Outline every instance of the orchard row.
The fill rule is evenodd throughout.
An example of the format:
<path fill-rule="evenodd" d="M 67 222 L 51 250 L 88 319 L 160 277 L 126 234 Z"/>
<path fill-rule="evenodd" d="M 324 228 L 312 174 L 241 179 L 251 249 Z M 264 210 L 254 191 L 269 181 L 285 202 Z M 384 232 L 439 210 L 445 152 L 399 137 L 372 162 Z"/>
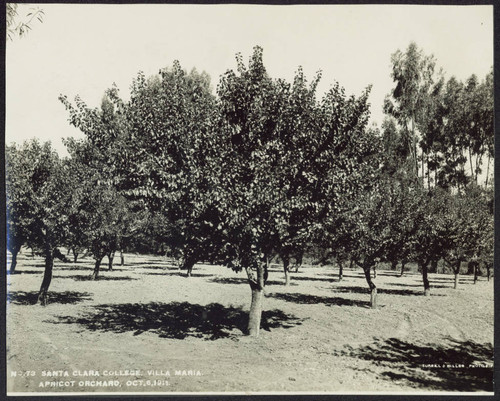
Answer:
<path fill-rule="evenodd" d="M 425 294 L 429 294 L 428 266 L 442 259 L 458 274 L 461 262 L 470 262 L 490 268 L 493 262 L 493 194 L 488 182 L 490 160 L 493 156 L 493 96 L 492 73 L 482 83 L 473 75 L 464 83 L 435 72 L 435 62 L 412 43 L 405 52 L 398 51 L 392 56 L 394 89 L 387 97 L 384 107 L 387 117 L 380 129 L 369 125 L 369 87 L 360 96 L 348 96 L 337 82 L 320 98 L 316 90 L 321 77 L 320 71 L 309 83 L 300 67 L 292 82 L 269 77 L 264 66 L 262 49 L 256 46 L 247 66 L 237 54 L 237 67 L 221 76 L 214 95 L 207 74 L 183 70 L 178 62 L 149 78 L 140 72 L 131 85 L 129 100 L 124 100 L 115 86 L 105 92 L 100 108 L 89 108 L 78 96 L 73 103 L 64 96 L 59 97 L 71 116 L 68 120 L 85 134 L 84 140 L 66 139 L 69 156 L 61 159 L 48 143 L 40 144 L 36 140 L 6 149 L 7 171 L 8 246 L 12 256 L 11 272 L 15 269 L 16 255 L 24 244 L 45 256 L 45 272 L 38 299 L 45 305 L 55 257 L 65 258 L 58 249 L 63 246 L 73 251 L 74 259 L 86 251 L 95 259 L 93 278 L 98 280 L 101 261 L 120 250 L 154 246 L 172 254 L 189 275 L 194 264 L 206 260 L 246 272 L 252 295 L 248 332 L 258 336 L 265 287 L 270 260 L 277 256 L 282 260 L 287 280 L 291 264 L 300 265 L 303 255 L 313 249 L 320 249 L 325 258 L 334 258 L 339 265 L 349 260 L 363 268 L 372 296 L 372 306 L 376 307 L 376 287 L 369 272 L 380 262 L 417 262 L 422 272 Z"/>

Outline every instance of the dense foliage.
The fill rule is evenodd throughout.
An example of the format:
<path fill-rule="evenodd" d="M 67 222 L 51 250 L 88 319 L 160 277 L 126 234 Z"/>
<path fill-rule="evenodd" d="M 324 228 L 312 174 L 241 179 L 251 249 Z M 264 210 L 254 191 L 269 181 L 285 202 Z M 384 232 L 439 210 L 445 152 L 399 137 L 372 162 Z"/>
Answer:
<path fill-rule="evenodd" d="M 122 99 L 116 86 L 106 91 L 99 108 L 89 108 L 78 96 L 73 103 L 63 96 L 59 97 L 69 112 L 69 121 L 86 135 L 83 140 L 66 140 L 70 156 L 61 161 L 48 145 L 32 141 L 20 147 L 7 146 L 7 177 L 8 246 L 14 262 L 22 244 L 37 249 L 46 256 L 46 273 L 39 298 L 45 303 L 55 253 L 60 245 L 72 250 L 75 263 L 82 252 L 90 253 L 96 261 L 93 278 L 98 279 L 101 260 L 108 255 L 110 270 L 114 253 L 131 247 L 144 251 L 170 253 L 189 276 L 196 262 L 208 260 L 246 273 L 252 294 L 248 331 L 256 336 L 259 331 L 263 297 L 271 260 L 280 257 L 288 285 L 291 260 L 300 265 L 303 254 L 315 248 L 325 260 L 333 256 L 340 266 L 349 261 L 363 268 L 372 298 L 372 306 L 376 308 L 376 287 L 371 275 L 379 262 L 399 263 L 416 262 L 422 271 L 425 294 L 429 293 L 428 267 L 443 259 L 457 276 L 464 261 L 491 268 L 493 241 L 493 196 L 488 179 L 490 160 L 493 156 L 493 114 L 492 73 L 481 82 L 473 74 L 464 84 L 435 71 L 435 60 L 412 43 L 405 52 L 398 51 L 392 56 L 394 87 L 384 103 L 387 116 L 380 129 L 368 126 L 370 86 L 358 96 L 348 96 L 337 82 L 322 97 L 317 94 L 321 71 L 309 82 L 299 67 L 292 82 L 270 77 L 264 65 L 262 48 L 256 47 L 247 65 L 238 53 L 236 67 L 221 76 L 214 95 L 207 74 L 184 71 L 178 62 L 147 79 L 141 72 L 133 81 L 127 101 Z M 486 160 L 484 187 L 480 179 Z"/>
<path fill-rule="evenodd" d="M 52 277 L 53 258 L 61 255 L 57 248 L 64 244 L 69 234 L 68 213 L 71 203 L 71 197 L 66 183 L 70 180 L 69 172 L 49 143 L 40 144 L 37 140 L 33 140 L 20 147 L 9 147 L 7 154 L 7 210 L 9 221 L 8 230 L 9 246 L 16 251 L 24 242 L 45 257 L 45 272 L 39 296 L 40 302 L 45 304 L 48 290 Z"/>

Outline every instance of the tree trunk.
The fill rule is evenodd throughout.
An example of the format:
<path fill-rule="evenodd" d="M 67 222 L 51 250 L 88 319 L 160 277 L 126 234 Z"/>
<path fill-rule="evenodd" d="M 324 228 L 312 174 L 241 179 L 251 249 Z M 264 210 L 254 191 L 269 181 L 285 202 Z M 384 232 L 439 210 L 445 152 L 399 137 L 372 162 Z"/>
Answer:
<path fill-rule="evenodd" d="M 185 269 L 186 271 L 186 277 L 190 277 L 192 276 L 192 272 L 194 265 L 197 261 L 195 256 L 190 254 L 187 254 L 185 258 L 184 258 L 182 262 L 181 269 Z"/>
<path fill-rule="evenodd" d="M 192 272 L 194 265 L 194 261 L 193 263 L 189 262 L 187 265 L 186 267 L 185 265 L 186 271 L 186 277 L 190 277 L 192 276 Z"/>
<path fill-rule="evenodd" d="M 422 172 L 422 187 L 424 187 L 425 183 L 425 154 L 423 149 L 422 152 L 422 158 L 421 162 Z"/>
<path fill-rule="evenodd" d="M 300 252 L 299 254 L 295 256 L 295 267 L 294 272 L 297 273 L 299 269 L 302 265 L 303 259 L 303 252 Z"/>
<path fill-rule="evenodd" d="M 99 276 L 100 266 L 103 256 L 99 255 L 97 256 L 95 256 L 95 265 L 93 273 L 91 277 L 92 280 L 97 280 Z"/>
<path fill-rule="evenodd" d="M 471 171 L 471 177 L 476 183 L 477 185 L 477 176 L 475 179 L 474 175 L 473 166 L 472 155 L 472 151 L 470 146 L 468 149 L 469 154 L 469 158 Z"/>
<path fill-rule="evenodd" d="M 476 284 L 478 279 L 478 275 L 479 267 L 478 263 L 475 263 L 474 266 L 474 284 Z"/>
<path fill-rule="evenodd" d="M 482 155 L 476 154 L 475 165 L 476 182 L 476 186 L 478 183 L 478 175 L 480 167 L 480 166 L 482 163 L 482 158 L 484 153 L 483 150 L 480 150 L 481 154 Z"/>
<path fill-rule="evenodd" d="M 429 191 L 431 186 L 430 183 L 430 178 L 429 161 L 429 156 L 427 153 L 426 157 L 427 169 L 427 179 L 428 189 Z"/>
<path fill-rule="evenodd" d="M 418 170 L 419 170 L 417 154 L 417 141 L 416 139 L 414 125 L 415 125 L 414 121 L 414 117 L 412 114 L 411 121 L 412 142 L 412 144 L 413 150 L 412 148 L 414 166 L 415 168 L 415 179 L 418 184 Z"/>
<path fill-rule="evenodd" d="M 73 248 L 73 259 L 74 259 L 73 261 L 76 265 L 78 257 L 79 253 L 74 249 L 76 248 Z"/>
<path fill-rule="evenodd" d="M 290 286 L 290 272 L 287 267 L 287 269 L 285 271 L 285 286 L 288 287 Z"/>
<path fill-rule="evenodd" d="M 70 262 L 66 257 L 58 248 L 54 248 L 53 254 L 54 258 L 58 258 L 60 260 L 65 263 L 69 263 Z"/>
<path fill-rule="evenodd" d="M 108 270 L 111 271 L 113 267 L 113 261 L 115 252 L 113 252 L 115 251 L 111 252 L 107 255 L 108 257 Z"/>
<path fill-rule="evenodd" d="M 377 307 L 377 289 L 371 278 L 371 271 L 373 264 L 374 266 L 373 262 L 369 261 L 364 261 L 363 266 L 363 268 L 366 280 L 369 286 L 370 291 L 371 295 L 370 300 L 370 304 L 371 308 L 376 309 Z"/>
<path fill-rule="evenodd" d="M 490 159 L 490 155 L 488 151 L 487 171 L 486 169 L 485 189 L 486 187 L 487 189 L 488 183 L 489 171 Z"/>
<path fill-rule="evenodd" d="M 262 308 L 264 292 L 265 282 L 267 279 L 267 263 L 266 265 L 259 263 L 257 267 L 256 278 L 250 269 L 246 268 L 248 278 L 252 294 L 252 300 L 249 314 L 248 329 L 248 334 L 251 336 L 258 337 L 260 329 L 262 313 Z"/>
<path fill-rule="evenodd" d="M 284 273 L 285 277 L 285 286 L 288 287 L 289 287 L 290 283 L 290 277 L 289 262 L 289 258 L 287 257 L 282 257 Z"/>
<path fill-rule="evenodd" d="M 248 331 L 249 335 L 257 337 L 259 334 L 261 322 L 262 310 L 263 290 L 255 287 L 251 289 L 252 293 L 252 298 L 250 310 L 249 314 Z"/>
<path fill-rule="evenodd" d="M 469 261 L 468 264 L 467 269 L 468 267 L 467 274 L 469 275 L 473 275 L 475 272 L 475 266 L 476 262 L 474 261 Z"/>
<path fill-rule="evenodd" d="M 18 252 L 12 252 L 12 256 L 9 273 L 12 274 L 14 273 L 16 265 L 17 265 L 17 256 Z"/>
<path fill-rule="evenodd" d="M 391 270 L 394 271 L 397 269 L 397 262 L 398 264 L 397 260 L 392 260 L 391 263 Z"/>
<path fill-rule="evenodd" d="M 342 261 L 338 261 L 337 263 L 339 267 L 339 273 L 338 275 L 339 281 L 342 281 L 343 277 L 343 263 Z"/>
<path fill-rule="evenodd" d="M 489 283 L 490 279 L 490 264 L 488 263 L 486 264 L 487 274 L 487 280 Z"/>
<path fill-rule="evenodd" d="M 123 266 L 124 264 L 124 257 L 123 250 L 120 250 L 120 265 Z"/>
<path fill-rule="evenodd" d="M 48 298 L 47 294 L 52 279 L 53 263 L 54 259 L 53 250 L 54 249 L 48 248 L 45 251 L 45 267 L 43 280 L 40 289 L 37 302 L 44 306 L 48 304 Z"/>
<path fill-rule="evenodd" d="M 430 296 L 430 284 L 428 278 L 428 263 L 422 263 L 421 265 L 422 275 L 424 287 L 424 295 L 426 296 Z"/>
<path fill-rule="evenodd" d="M 431 265 L 430 272 L 435 273 L 437 273 L 438 267 L 438 260 L 436 259 L 432 259 L 430 263 L 431 263 Z"/>
<path fill-rule="evenodd" d="M 466 177 L 465 166 L 465 162 L 461 164 L 461 171 L 462 177 Z M 466 190 L 467 182 L 465 178 L 463 182 L 462 183 L 463 189 L 464 191 Z"/>
<path fill-rule="evenodd" d="M 9 272 L 11 274 L 13 274 L 15 270 L 17 263 L 17 257 L 21 247 L 19 246 L 15 246 L 12 250 L 11 254 L 12 256 Z"/>
<path fill-rule="evenodd" d="M 404 273 L 404 270 L 406 262 L 404 261 L 402 261 L 401 264 L 401 269 L 399 277 L 403 277 Z"/>
<path fill-rule="evenodd" d="M 370 297 L 370 305 L 372 309 L 376 309 L 377 307 L 377 288 L 375 287 L 371 290 Z"/>
<path fill-rule="evenodd" d="M 454 276 L 454 289 L 456 289 L 458 288 L 459 278 L 460 268 L 461 262 L 460 260 L 456 262 L 455 266 L 453 266 Z"/>

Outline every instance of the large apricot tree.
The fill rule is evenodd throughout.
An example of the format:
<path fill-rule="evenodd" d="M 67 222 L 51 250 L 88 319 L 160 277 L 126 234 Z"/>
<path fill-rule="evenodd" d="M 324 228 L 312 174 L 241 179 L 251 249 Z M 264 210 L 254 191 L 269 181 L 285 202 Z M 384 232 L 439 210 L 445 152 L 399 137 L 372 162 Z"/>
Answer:
<path fill-rule="evenodd" d="M 313 239 L 315 233 L 324 229 L 325 220 L 338 210 L 341 198 L 356 192 L 366 171 L 367 160 L 364 156 L 372 145 L 366 125 L 369 116 L 367 100 L 369 89 L 358 98 L 346 96 L 343 89 L 337 83 L 328 91 L 321 101 L 317 101 L 315 92 L 320 74 L 308 86 L 302 72 L 298 71 L 292 84 L 269 77 L 263 64 L 262 49 L 256 46 L 247 67 L 238 55 L 236 71 L 229 70 L 222 78 L 218 87 L 221 115 L 221 131 L 225 138 L 221 158 L 224 174 L 221 180 L 222 197 L 220 207 L 225 212 L 223 220 L 227 226 L 224 253 L 228 266 L 246 271 L 252 294 L 248 331 L 251 335 L 258 335 L 261 316 L 263 295 L 268 274 L 268 262 L 273 253 L 289 253 Z"/>
<path fill-rule="evenodd" d="M 38 301 L 45 306 L 48 299 L 48 291 L 52 278 L 54 258 L 61 255 L 57 247 L 64 245 L 68 232 L 68 221 L 66 212 L 70 205 L 70 195 L 67 185 L 69 173 L 56 152 L 52 148 L 50 142 L 41 143 L 36 140 L 31 140 L 16 148 L 12 147 L 8 149 L 9 155 L 7 167 L 7 190 L 9 227 L 15 227 L 7 232 L 10 237 L 8 241 L 12 241 L 16 244 L 18 234 L 21 230 L 23 238 L 33 249 L 44 257 L 45 261 L 44 277 L 39 292 Z M 14 154 L 17 162 L 12 162 Z"/>

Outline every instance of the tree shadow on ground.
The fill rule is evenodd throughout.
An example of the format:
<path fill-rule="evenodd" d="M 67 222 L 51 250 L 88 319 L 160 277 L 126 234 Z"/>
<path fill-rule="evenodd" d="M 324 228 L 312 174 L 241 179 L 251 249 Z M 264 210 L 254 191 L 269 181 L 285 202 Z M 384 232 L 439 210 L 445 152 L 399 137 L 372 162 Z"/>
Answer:
<path fill-rule="evenodd" d="M 430 282 L 431 288 L 433 287 L 436 288 L 446 288 L 453 289 L 454 287 L 454 283 L 452 282 L 448 283 L 448 285 L 446 285 L 446 282 Z M 467 283 L 459 282 L 458 284 L 458 288 L 465 286 L 472 285 L 474 284 L 472 283 Z"/>
<path fill-rule="evenodd" d="M 61 304 L 75 304 L 86 300 L 90 300 L 92 294 L 85 292 L 68 291 L 62 292 L 56 292 L 48 291 L 48 304 L 52 304 L 56 303 Z M 7 302 L 12 304 L 21 305 L 33 305 L 37 303 L 39 291 L 28 292 L 20 291 L 12 291 L 7 294 Z"/>
<path fill-rule="evenodd" d="M 173 263 L 157 261 L 146 262 L 140 261 L 142 262 L 131 262 L 125 263 L 132 267 L 147 268 L 151 267 L 160 268 L 178 269 L 178 266 L 171 264 Z"/>
<path fill-rule="evenodd" d="M 422 277 L 422 273 L 417 271 L 418 272 L 413 272 L 405 271 L 402 277 L 400 274 L 400 272 L 396 272 L 393 274 L 389 274 L 386 276 L 390 276 L 395 277 L 399 279 L 412 278 L 421 279 Z"/>
<path fill-rule="evenodd" d="M 23 264 L 24 266 L 44 269 L 45 268 L 45 264 L 43 263 L 39 264 L 41 263 L 34 264 L 29 261 L 25 261 Z"/>
<path fill-rule="evenodd" d="M 433 274 L 429 276 L 429 280 L 433 280 L 448 281 L 453 282 L 454 280 L 454 275 L 452 274 L 450 274 L 446 277 L 437 277 Z M 465 275 L 461 274 L 460 276 L 459 274 L 459 280 L 469 281 L 473 281 L 473 275 Z"/>
<path fill-rule="evenodd" d="M 76 281 L 125 281 L 138 280 L 137 278 L 119 276 L 99 275 L 97 279 L 95 280 L 92 277 L 92 275 L 54 275 L 53 278 L 64 279 L 72 279 Z"/>
<path fill-rule="evenodd" d="M 145 264 L 139 263 L 141 264 L 131 264 L 130 267 L 134 269 L 138 269 L 153 270 L 179 270 L 178 267 L 169 265 L 153 264 Z"/>
<path fill-rule="evenodd" d="M 413 284 L 395 283 L 387 283 L 387 285 L 392 286 L 411 287 L 419 288 L 423 288 L 423 283 L 419 284 Z M 430 283 L 431 287 L 431 289 L 434 288 L 451 288 L 450 286 L 444 285 L 437 285 Z"/>
<path fill-rule="evenodd" d="M 377 271 L 377 275 L 383 276 L 394 277 L 400 277 L 400 272 L 396 271 Z M 416 273 L 409 272 L 405 272 L 403 276 L 401 277 L 409 276 L 407 277 L 411 277 L 417 275 Z"/>
<path fill-rule="evenodd" d="M 77 317 L 73 316 L 59 316 L 57 321 L 51 323 L 77 324 L 83 326 L 88 330 L 121 333 L 133 331 L 135 336 L 148 331 L 155 333 L 164 338 L 183 339 L 187 337 L 202 338 L 206 340 L 213 340 L 237 335 L 232 331 L 236 329 L 245 334 L 248 321 L 248 313 L 239 308 L 228 307 L 215 303 L 207 305 L 173 302 L 168 304 L 152 302 L 148 304 L 121 304 L 99 305 L 95 307 L 93 311 Z M 289 328 L 301 324 L 302 320 L 278 310 L 263 311 L 261 325 L 264 330 L 270 330 L 276 328 Z"/>
<path fill-rule="evenodd" d="M 410 278 L 416 276 L 422 277 L 420 273 L 405 272 L 403 276 L 400 276 L 400 272 L 396 271 L 377 271 L 377 276 L 394 277 L 401 278 L 408 277 Z M 343 277 L 352 278 L 365 278 L 364 273 L 362 270 L 356 271 L 358 272 L 349 270 L 348 273 L 343 274 Z M 338 273 L 335 274 L 338 275 Z"/>
<path fill-rule="evenodd" d="M 83 271 L 87 272 L 92 271 L 94 270 L 94 266 L 90 264 L 86 265 L 69 267 L 59 267 L 54 270 L 59 271 Z M 126 272 L 130 271 L 129 269 L 117 268 L 112 267 L 114 268 L 110 271 L 113 272 Z M 106 265 L 105 268 L 100 270 L 103 271 L 109 271 Z"/>
<path fill-rule="evenodd" d="M 493 347 L 490 343 L 482 344 L 471 341 L 460 341 L 449 338 L 441 344 L 432 344 L 418 345 L 393 338 L 384 341 L 378 340 L 373 344 L 356 349 L 348 346 L 343 350 L 335 352 L 335 356 L 345 356 L 374 362 L 377 366 L 386 370 L 378 375 L 381 379 L 391 381 L 399 381 L 403 384 L 416 388 L 430 390 L 455 391 L 493 391 Z"/>
<path fill-rule="evenodd" d="M 292 273 L 293 275 L 291 276 L 291 281 L 313 281 L 332 282 L 338 282 L 338 279 L 332 278 L 311 277 L 296 277 L 294 274 L 296 274 L 297 273 Z"/>
<path fill-rule="evenodd" d="M 137 264 L 150 264 L 148 263 L 155 264 L 160 264 L 162 263 L 167 264 L 171 264 L 173 263 L 171 259 L 162 259 L 162 257 L 157 257 L 159 258 L 154 258 L 150 259 L 140 258 L 140 262 L 137 262 Z M 125 259 L 127 259 L 127 255 L 125 255 Z"/>
<path fill-rule="evenodd" d="M 81 265 L 79 261 L 75 266 L 67 267 L 61 267 L 56 270 L 60 270 L 65 271 L 63 270 L 72 271 L 84 271 L 93 270 L 94 267 L 89 263 L 85 265 L 82 263 Z"/>
<path fill-rule="evenodd" d="M 244 284 L 248 285 L 248 279 L 246 278 L 236 278 L 230 277 L 232 278 L 226 278 L 216 277 L 211 279 L 210 280 L 210 281 L 215 283 L 222 284 Z"/>
<path fill-rule="evenodd" d="M 17 271 L 17 270 L 12 273 L 10 273 L 7 269 L 7 274 L 12 275 L 32 274 L 41 274 L 44 272 L 41 270 L 37 271 L 33 270 L 23 270 Z"/>
<path fill-rule="evenodd" d="M 351 273 L 349 274 L 343 274 L 343 278 L 363 278 L 364 280 L 364 274 L 362 273 L 357 274 L 355 273 Z"/>
<path fill-rule="evenodd" d="M 424 291 L 415 291 L 410 289 L 404 290 L 377 287 L 377 294 L 399 295 L 404 296 L 424 295 Z M 369 287 L 351 286 L 337 286 L 332 288 L 334 292 L 346 293 L 369 294 L 370 292 Z M 431 293 L 431 296 L 446 296 L 442 294 L 435 294 Z"/>
<path fill-rule="evenodd" d="M 271 293 L 266 296 L 290 302 L 301 304 L 323 304 L 326 306 L 334 306 L 332 305 L 341 306 L 371 307 L 369 301 L 354 300 L 338 297 L 327 297 L 304 294 L 292 293 Z"/>
<path fill-rule="evenodd" d="M 453 288 L 455 284 L 453 281 L 435 281 L 429 280 L 429 284 L 433 287 L 440 288 L 437 286 L 441 286 L 441 288 Z M 459 281 L 458 284 L 459 287 L 463 285 L 472 285 L 475 283 L 471 281 L 470 283 L 468 282 Z"/>
<path fill-rule="evenodd" d="M 217 277 L 210 280 L 212 282 L 220 284 L 226 284 L 245 285 L 249 285 L 248 280 L 247 278 L 227 278 Z M 268 280 L 266 283 L 266 287 L 269 286 L 276 285 L 280 286 L 284 286 L 285 284 L 284 280 L 282 281 L 272 280 Z M 293 284 L 293 279 L 291 279 L 290 286 L 298 286 L 298 284 L 294 283 Z"/>
<path fill-rule="evenodd" d="M 190 278 L 187 275 L 186 271 L 181 270 L 181 271 L 170 272 L 166 271 L 162 272 L 146 272 L 140 273 L 138 274 L 145 275 L 154 275 L 159 276 L 157 275 L 166 276 L 178 276 L 186 278 Z M 213 274 L 195 273 L 191 273 L 191 277 L 210 277 L 215 275 Z"/>
<path fill-rule="evenodd" d="M 270 280 L 266 281 L 266 287 L 269 286 L 275 286 L 273 285 L 281 286 L 285 286 L 285 282 L 284 279 L 282 281 L 274 280 Z M 295 283 L 293 278 L 291 278 L 291 282 L 290 280 L 289 286 L 297 286 L 300 284 Z M 248 284 L 248 281 L 245 281 L 246 284 Z"/>
<path fill-rule="evenodd" d="M 294 275 L 298 275 L 305 274 L 304 270 L 299 269 L 296 272 L 294 267 L 289 268 L 291 269 L 290 273 Z M 282 266 L 281 268 L 275 269 L 268 269 L 268 272 L 283 273 L 284 273 L 284 270 Z"/>

